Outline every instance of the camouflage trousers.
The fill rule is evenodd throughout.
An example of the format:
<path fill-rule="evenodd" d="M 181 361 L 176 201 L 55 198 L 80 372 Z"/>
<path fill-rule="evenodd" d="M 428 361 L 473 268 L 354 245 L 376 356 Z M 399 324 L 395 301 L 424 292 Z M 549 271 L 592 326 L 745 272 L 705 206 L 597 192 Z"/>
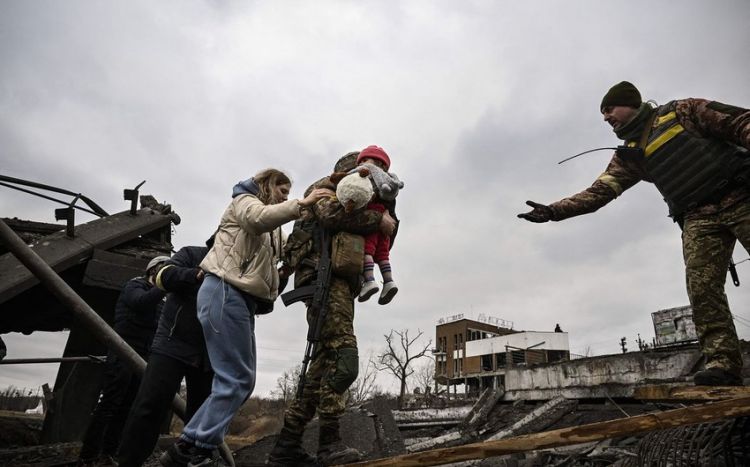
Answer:
<path fill-rule="evenodd" d="M 302 399 L 295 399 L 285 413 L 284 420 L 285 429 L 299 436 L 303 433 L 306 425 L 314 416 L 317 410 L 322 427 L 327 424 L 338 426 L 338 419 L 345 411 L 345 392 L 357 376 L 358 367 L 357 344 L 353 328 L 354 306 L 354 295 L 347 281 L 334 277 L 331 281 L 327 317 L 322 329 L 319 346 L 308 367 Z M 308 311 L 308 324 L 312 325 L 315 317 Z"/>
<path fill-rule="evenodd" d="M 688 295 L 693 309 L 693 318 L 699 339 L 701 350 L 706 359 L 706 368 L 721 368 L 737 373 L 742 367 L 742 359 L 738 338 L 724 288 L 729 263 L 737 239 L 750 254 L 750 200 L 745 200 L 717 213 L 686 216 L 682 237 Z"/>

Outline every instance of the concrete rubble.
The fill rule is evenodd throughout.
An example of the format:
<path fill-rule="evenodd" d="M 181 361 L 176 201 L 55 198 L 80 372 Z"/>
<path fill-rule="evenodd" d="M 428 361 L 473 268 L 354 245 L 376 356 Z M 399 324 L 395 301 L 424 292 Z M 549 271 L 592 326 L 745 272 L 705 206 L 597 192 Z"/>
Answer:
<path fill-rule="evenodd" d="M 637 400 L 633 394 L 650 394 L 642 389 L 656 384 L 678 388 L 686 386 L 699 357 L 694 346 L 663 351 L 639 352 L 519 369 L 515 379 L 526 384 L 517 384 L 509 391 L 503 388 L 487 389 L 471 404 L 437 409 L 424 407 L 408 410 L 381 410 L 376 414 L 365 405 L 346 416 L 357 425 L 342 431 L 345 441 L 363 451 L 369 460 L 387 458 L 400 452 L 413 453 L 520 436 L 655 413 L 706 402 L 702 400 Z M 652 465 L 677 459 L 690 460 L 686 465 L 750 465 L 750 417 L 737 417 L 716 422 L 664 430 L 536 451 L 526 452 L 449 465 L 516 466 L 571 465 Z M 397 439 L 376 433 L 373 445 L 359 444 L 353 432 L 373 433 L 372 426 L 397 426 Z M 395 448 L 386 453 L 381 447 L 385 439 Z M 435 405 L 446 406 L 445 401 Z"/>
<path fill-rule="evenodd" d="M 521 388 L 510 394 L 502 388 L 487 388 L 475 399 L 461 397 L 457 400 L 443 400 L 436 403 L 441 409 L 426 407 L 398 411 L 395 400 L 381 397 L 349 410 L 342 420 L 342 436 L 345 443 L 363 452 L 366 460 L 384 459 L 396 456 L 501 439 L 514 439 L 519 436 L 660 412 L 696 403 L 704 404 L 705 400 L 639 400 L 633 397 L 588 397 L 592 393 L 587 387 L 576 397 L 555 396 L 548 399 L 519 399 Z M 612 465 L 621 466 L 652 465 L 665 462 L 686 465 L 747 465 L 750 458 L 750 417 L 737 417 L 714 422 L 657 431 L 642 435 L 628 436 L 535 451 L 530 451 L 452 464 L 459 466 L 501 466 L 506 467 L 560 465 L 575 466 Z M 0 465 L 53 465 L 61 465 L 60 459 L 74 459 L 77 448 L 76 443 L 0 451 Z M 244 446 L 233 446 L 236 465 L 254 467 L 263 465 L 278 435 L 270 435 Z M 313 420 L 305 434 L 303 447 L 314 455 L 317 448 L 317 420 Z M 640 387 L 652 387 L 635 384 L 628 388 L 631 394 L 662 394 L 663 391 L 636 391 Z M 681 387 L 679 376 L 668 381 L 649 380 L 648 384 L 657 383 Z M 629 356 L 624 361 L 650 361 L 646 358 Z M 152 457 L 145 466 L 159 466 L 156 457 Z M 174 440 L 166 438 L 159 444 L 162 449 Z M 538 389 L 527 390 L 525 394 L 538 394 Z M 614 356 L 609 356 L 607 365 L 613 366 Z M 540 368 L 528 368 L 536 374 L 540 374 Z M 719 391 L 708 391 L 714 394 L 726 394 Z"/>
<path fill-rule="evenodd" d="M 642 355 L 637 353 L 602 357 L 581 362 L 570 362 L 525 369 L 528 374 L 520 375 L 517 381 L 537 381 L 533 387 L 516 386 L 511 392 L 501 388 L 484 390 L 478 398 L 434 403 L 441 408 L 421 407 L 409 410 L 396 410 L 391 400 L 377 399 L 347 413 L 342 422 L 342 434 L 345 442 L 363 452 L 367 460 L 382 459 L 401 454 L 425 452 L 436 449 L 509 438 L 610 420 L 623 419 L 683 407 L 696 401 L 682 400 L 638 400 L 632 397 L 638 388 L 654 384 L 682 387 L 696 362 L 694 347 Z M 690 465 L 707 465 L 708 452 L 728 465 L 741 465 L 750 458 L 750 447 L 744 452 L 736 446 L 750 446 L 750 418 L 738 417 L 718 422 L 658 431 L 640 436 L 628 436 L 549 449 L 526 452 L 449 465 L 515 466 L 571 465 L 576 466 L 602 465 L 633 466 L 647 458 L 652 465 L 667 459 L 691 459 Z M 237 466 L 261 465 L 276 438 L 272 435 L 237 451 Z M 314 422 L 305 435 L 305 446 L 312 455 L 315 451 L 316 427 Z M 586 382 L 598 382 L 603 368 L 614 383 L 600 387 L 587 387 Z M 554 392 L 553 381 L 563 387 Z M 666 371 L 660 375 L 657 366 L 664 366 Z M 553 395 L 542 399 L 539 394 Z M 678 454 L 681 449 L 690 452 Z"/>

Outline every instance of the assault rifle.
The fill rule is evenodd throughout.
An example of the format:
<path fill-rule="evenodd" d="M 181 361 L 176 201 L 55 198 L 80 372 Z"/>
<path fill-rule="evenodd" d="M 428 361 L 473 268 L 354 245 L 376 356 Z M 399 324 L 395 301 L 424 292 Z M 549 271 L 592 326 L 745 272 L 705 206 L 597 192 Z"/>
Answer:
<path fill-rule="evenodd" d="M 317 351 L 321 332 L 328 310 L 328 299 L 331 273 L 330 244 L 330 235 L 326 230 L 321 228 L 316 232 L 320 245 L 320 257 L 316 269 L 316 278 L 312 284 L 297 288 L 280 296 L 285 307 L 302 300 L 311 300 L 308 308 L 314 317 L 314 322 L 308 327 L 307 342 L 296 394 L 297 399 L 301 399 L 304 389 L 307 368 L 310 361 L 315 355 Z"/>

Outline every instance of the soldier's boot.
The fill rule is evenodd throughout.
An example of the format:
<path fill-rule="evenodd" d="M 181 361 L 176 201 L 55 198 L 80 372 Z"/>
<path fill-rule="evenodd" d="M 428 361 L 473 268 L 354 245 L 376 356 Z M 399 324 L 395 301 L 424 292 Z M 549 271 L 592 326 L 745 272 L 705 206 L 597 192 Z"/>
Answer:
<path fill-rule="evenodd" d="M 316 458 L 308 454 L 301 445 L 301 441 L 302 435 L 291 431 L 285 426 L 281 432 L 266 461 L 266 465 L 274 467 L 318 467 L 321 465 Z"/>
<path fill-rule="evenodd" d="M 362 453 L 356 449 L 346 446 L 341 439 L 339 432 L 339 427 L 338 423 L 332 424 L 320 424 L 319 448 L 317 454 L 319 462 L 325 466 L 351 463 L 360 461 L 364 457 Z"/>
<path fill-rule="evenodd" d="M 694 375 L 694 384 L 697 386 L 743 386 L 743 381 L 739 374 L 718 367 L 714 367 L 698 372 Z"/>

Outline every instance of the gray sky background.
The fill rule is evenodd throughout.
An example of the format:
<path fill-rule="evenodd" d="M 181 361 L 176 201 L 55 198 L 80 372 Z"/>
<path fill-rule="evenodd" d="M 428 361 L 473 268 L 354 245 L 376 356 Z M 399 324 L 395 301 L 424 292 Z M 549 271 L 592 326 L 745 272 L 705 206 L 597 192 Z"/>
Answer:
<path fill-rule="evenodd" d="M 652 311 L 687 304 L 679 232 L 654 186 L 642 182 L 596 214 L 538 226 L 515 218 L 527 199 L 548 203 L 588 187 L 608 163 L 609 152 L 594 153 L 558 166 L 557 161 L 585 149 L 619 144 L 597 110 L 602 96 L 611 85 L 625 79 L 637 84 L 643 96 L 664 103 L 674 98 L 703 97 L 750 107 L 750 7 L 746 1 L 635 1 L 623 3 L 593 1 L 461 1 L 264 2 L 134 1 L 0 2 L 0 173 L 82 192 L 111 212 L 128 209 L 121 192 L 147 179 L 141 191 L 173 205 L 182 218 L 173 239 L 176 248 L 201 243 L 214 229 L 236 182 L 267 166 L 285 169 L 294 178 L 293 196 L 299 196 L 311 182 L 328 173 L 339 155 L 376 143 L 391 155 L 393 170 L 407 183 L 399 198 L 400 232 L 391 256 L 400 291 L 393 303 L 383 308 L 373 300 L 357 307 L 355 326 L 363 356 L 380 349 L 390 329 L 422 330 L 433 339 L 436 320 L 452 314 L 489 315 L 512 321 L 516 329 L 551 331 L 557 322 L 569 333 L 572 353 L 618 353 L 620 337 L 626 336 L 632 351 L 638 334 L 649 342 L 653 336 Z M 299 363 L 304 349 L 305 328 L 301 304 L 285 310 L 281 303 L 273 314 L 257 319 L 258 395 L 268 394 L 281 372 Z M 0 216 L 54 222 L 52 203 L 4 188 L 0 189 Z M 65 334 L 36 333 L 30 336 L 8 335 L 9 358 L 61 355 Z M 743 286 L 726 288 L 741 338 L 750 339 L 750 261 L 738 267 Z M 0 385 L 33 386 L 54 381 L 54 365 L 0 367 Z M 738 247 L 736 262 L 749 256 Z"/>

